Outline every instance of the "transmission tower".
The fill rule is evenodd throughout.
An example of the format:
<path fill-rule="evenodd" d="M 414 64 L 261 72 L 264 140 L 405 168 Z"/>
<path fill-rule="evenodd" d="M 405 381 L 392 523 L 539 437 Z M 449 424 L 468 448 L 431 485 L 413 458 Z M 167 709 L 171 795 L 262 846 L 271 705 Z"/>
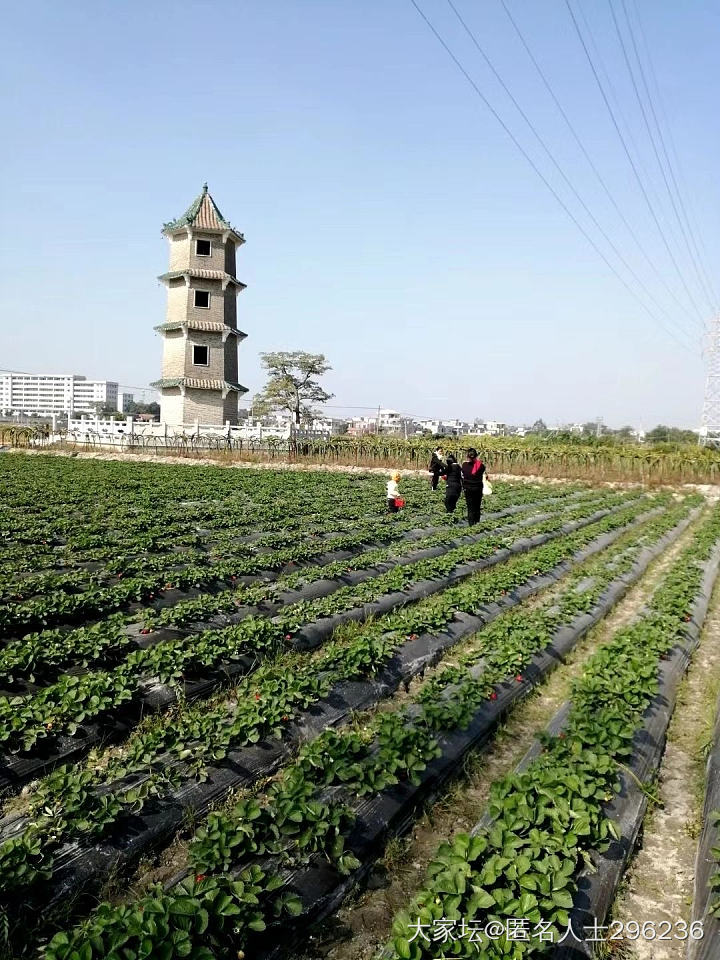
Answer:
<path fill-rule="evenodd" d="M 702 445 L 720 446 L 720 314 L 710 321 L 707 337 L 706 357 L 707 365 L 707 374 L 699 440 Z"/>

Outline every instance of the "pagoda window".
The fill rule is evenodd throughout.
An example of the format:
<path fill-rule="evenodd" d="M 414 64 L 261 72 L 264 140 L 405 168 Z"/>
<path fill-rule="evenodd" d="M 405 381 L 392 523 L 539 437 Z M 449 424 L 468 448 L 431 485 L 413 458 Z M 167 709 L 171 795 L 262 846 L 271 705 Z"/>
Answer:
<path fill-rule="evenodd" d="M 193 364 L 196 365 L 209 366 L 209 349 L 207 345 L 201 345 L 193 344 Z"/>
<path fill-rule="evenodd" d="M 209 291 L 199 290 L 194 290 L 194 305 L 197 307 L 209 309 L 210 307 L 210 295 Z"/>
<path fill-rule="evenodd" d="M 207 239 L 196 239 L 196 249 L 195 251 L 197 256 L 207 257 L 211 256 L 212 249 L 211 248 L 211 241 Z"/>

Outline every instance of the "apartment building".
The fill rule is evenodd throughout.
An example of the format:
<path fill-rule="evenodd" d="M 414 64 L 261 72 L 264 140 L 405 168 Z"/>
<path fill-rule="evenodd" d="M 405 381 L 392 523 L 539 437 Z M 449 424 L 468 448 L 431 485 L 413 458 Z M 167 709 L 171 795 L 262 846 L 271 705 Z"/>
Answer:
<path fill-rule="evenodd" d="M 43 375 L 8 373 L 0 375 L 0 411 L 48 416 L 70 412 L 79 413 L 96 413 L 99 403 L 116 409 L 118 400 L 118 384 L 107 380 L 90 380 L 80 375 Z"/>

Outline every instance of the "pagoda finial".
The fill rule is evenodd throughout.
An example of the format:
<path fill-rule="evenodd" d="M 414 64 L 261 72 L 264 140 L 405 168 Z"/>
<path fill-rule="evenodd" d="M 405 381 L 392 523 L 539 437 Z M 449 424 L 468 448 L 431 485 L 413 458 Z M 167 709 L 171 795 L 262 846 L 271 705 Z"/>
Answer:
<path fill-rule="evenodd" d="M 203 185 L 203 191 L 202 189 L 203 194 L 207 194 L 208 192 L 208 185 L 206 181 Z"/>

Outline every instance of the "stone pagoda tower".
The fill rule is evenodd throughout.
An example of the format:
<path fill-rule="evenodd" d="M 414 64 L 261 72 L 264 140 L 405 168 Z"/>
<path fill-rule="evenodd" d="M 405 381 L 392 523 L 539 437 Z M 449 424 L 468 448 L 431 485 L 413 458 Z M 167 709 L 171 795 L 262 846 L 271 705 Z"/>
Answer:
<path fill-rule="evenodd" d="M 236 279 L 236 249 L 246 241 L 223 217 L 204 184 L 202 192 L 182 217 L 165 225 L 162 232 L 169 239 L 170 253 L 169 271 L 160 277 L 168 289 L 166 322 L 154 328 L 164 337 L 162 379 L 153 383 L 161 392 L 161 421 L 171 425 L 195 424 L 221 426 L 226 422 L 237 424 L 239 395 L 248 391 L 238 381 L 238 343 L 247 335 L 237 329 L 237 295 L 246 286 Z"/>

